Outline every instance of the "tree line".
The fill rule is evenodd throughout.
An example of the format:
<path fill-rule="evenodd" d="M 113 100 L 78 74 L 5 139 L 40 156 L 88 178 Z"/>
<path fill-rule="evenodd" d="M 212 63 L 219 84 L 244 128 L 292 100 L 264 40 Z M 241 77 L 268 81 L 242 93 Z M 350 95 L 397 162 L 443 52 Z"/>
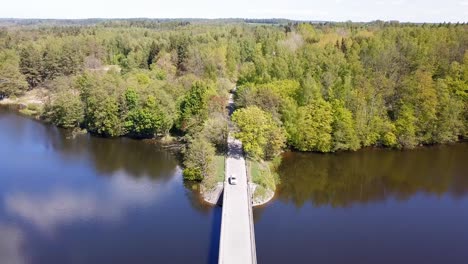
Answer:
<path fill-rule="evenodd" d="M 18 96 L 31 89 L 43 88 L 50 92 L 43 111 L 44 118 L 61 127 L 82 127 L 95 134 L 108 137 L 125 136 L 148 138 L 156 136 L 180 135 L 187 144 L 185 153 L 186 177 L 192 179 L 201 179 L 213 174 L 212 161 L 214 153 L 224 151 L 227 128 L 225 107 L 229 90 L 237 85 L 236 98 L 237 110 L 232 117 L 238 128 L 236 135 L 243 141 L 246 154 L 255 159 L 272 159 L 286 147 L 302 151 L 328 152 L 357 149 L 369 146 L 381 146 L 395 148 L 412 148 L 419 145 L 452 142 L 467 136 L 468 122 L 468 27 L 464 24 L 429 24 L 419 25 L 377 22 L 369 24 L 345 23 L 292 23 L 267 25 L 238 22 L 226 23 L 202 23 L 126 21 L 105 22 L 88 25 L 13 26 L 0 28 L 0 98 Z"/>
<path fill-rule="evenodd" d="M 468 43 L 467 27 L 446 25 L 386 26 L 371 28 L 357 28 L 351 24 L 349 28 L 315 28 L 308 24 L 299 24 L 288 34 L 279 36 L 277 41 L 271 41 L 271 33 L 258 42 L 251 44 L 249 59 L 239 67 L 237 102 L 243 109 L 233 116 L 241 129 L 238 135 L 247 142 L 246 149 L 252 157 L 269 158 L 271 150 L 280 150 L 285 144 L 299 151 L 333 152 L 343 150 L 354 150 L 369 146 L 380 146 L 396 148 L 412 148 L 418 145 L 453 142 L 467 136 L 468 118 L 468 54 L 466 50 Z M 259 126 L 265 118 L 272 125 Z M 258 117 L 250 120 L 245 117 L 252 114 Z"/>

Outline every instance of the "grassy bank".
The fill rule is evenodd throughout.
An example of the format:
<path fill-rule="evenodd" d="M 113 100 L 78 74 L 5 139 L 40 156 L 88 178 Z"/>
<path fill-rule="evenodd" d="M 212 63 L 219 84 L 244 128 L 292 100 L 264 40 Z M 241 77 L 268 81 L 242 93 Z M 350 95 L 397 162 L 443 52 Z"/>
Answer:
<path fill-rule="evenodd" d="M 4 105 L 13 107 L 18 110 L 21 114 L 33 117 L 34 118 L 39 118 L 41 115 L 44 107 L 44 103 L 48 95 L 48 91 L 44 89 L 39 88 L 26 92 L 20 96 L 13 96 L 9 98 L 6 98 L 0 101 L 0 105 Z"/>
<path fill-rule="evenodd" d="M 277 183 L 279 185 L 279 175 L 275 172 L 280 163 L 281 159 L 277 158 L 272 161 L 257 161 L 249 159 L 247 161 L 247 171 L 253 183 L 257 185 L 254 195 L 255 198 L 263 198 L 268 194 L 268 190 L 274 192 L 275 192 Z"/>
<path fill-rule="evenodd" d="M 225 156 L 223 155 L 216 155 L 214 159 L 216 170 L 215 176 L 216 182 L 223 182 L 225 178 Z"/>
<path fill-rule="evenodd" d="M 220 182 L 222 183 L 224 181 L 225 173 L 225 156 L 223 155 L 215 155 L 213 159 L 213 164 L 212 162 L 213 169 L 213 173 L 211 177 L 206 177 L 208 178 L 203 179 L 202 184 L 205 188 L 209 190 L 216 186 L 216 184 Z"/>
<path fill-rule="evenodd" d="M 23 104 L 22 106 L 24 107 L 20 108 L 19 112 L 22 114 L 36 118 L 39 118 L 41 115 L 43 110 L 43 106 L 42 104 L 32 103 L 28 103 L 25 108 Z"/>
<path fill-rule="evenodd" d="M 18 112 L 23 115 L 36 119 L 40 119 L 41 115 L 43 111 L 43 106 L 42 104 L 34 103 L 20 103 L 9 101 L 5 101 L 7 102 L 1 102 L 0 105 L 1 106 L 9 107 L 8 108 Z"/>

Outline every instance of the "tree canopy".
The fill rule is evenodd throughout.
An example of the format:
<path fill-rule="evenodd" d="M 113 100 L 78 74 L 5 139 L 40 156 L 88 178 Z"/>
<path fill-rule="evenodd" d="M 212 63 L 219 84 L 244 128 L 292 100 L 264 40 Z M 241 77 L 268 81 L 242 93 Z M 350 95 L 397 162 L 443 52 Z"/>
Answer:
<path fill-rule="evenodd" d="M 238 108 L 233 118 L 239 129 L 237 136 L 243 141 L 246 152 L 252 157 L 267 159 L 274 157 L 285 146 L 302 151 L 333 152 L 371 146 L 410 148 L 424 144 L 453 142 L 468 136 L 468 26 L 464 24 L 408 24 L 377 22 L 373 23 L 310 23 L 275 20 L 265 24 L 249 24 L 241 20 L 219 23 L 199 23 L 195 21 L 101 21 L 65 26 L 12 25 L 2 28 L 0 33 L 0 98 L 15 96 L 38 87 L 48 90 L 50 94 L 43 116 L 62 127 L 81 127 L 100 136 L 127 136 L 145 138 L 172 134 L 182 136 L 189 150 L 194 148 L 194 137 L 206 141 L 201 147 L 211 153 L 211 147 L 221 152 L 226 136 L 226 104 L 228 91 L 237 85 L 236 102 Z"/>

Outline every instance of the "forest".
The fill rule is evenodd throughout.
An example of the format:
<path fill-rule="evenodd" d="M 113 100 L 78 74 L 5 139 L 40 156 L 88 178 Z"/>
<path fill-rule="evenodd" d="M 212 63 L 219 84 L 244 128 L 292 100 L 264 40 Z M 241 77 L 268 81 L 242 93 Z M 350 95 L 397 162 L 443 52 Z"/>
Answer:
<path fill-rule="evenodd" d="M 365 147 L 412 148 L 417 146 L 460 141 L 468 135 L 468 24 L 405 24 L 396 22 L 348 23 L 312 23 L 288 21 L 197 21 L 97 20 L 84 23 L 0 22 L 0 99 L 17 98 L 37 89 L 44 91 L 40 113 L 40 118 L 66 128 L 82 128 L 96 135 L 107 137 L 127 136 L 137 138 L 180 138 L 185 144 L 185 178 L 200 180 L 213 174 L 213 156 L 226 150 L 227 120 L 226 106 L 229 93 L 235 86 L 236 110 L 231 118 L 238 128 L 236 135 L 243 143 L 246 154 L 253 159 L 273 160 L 285 148 L 301 151 L 328 152 L 355 150 Z"/>

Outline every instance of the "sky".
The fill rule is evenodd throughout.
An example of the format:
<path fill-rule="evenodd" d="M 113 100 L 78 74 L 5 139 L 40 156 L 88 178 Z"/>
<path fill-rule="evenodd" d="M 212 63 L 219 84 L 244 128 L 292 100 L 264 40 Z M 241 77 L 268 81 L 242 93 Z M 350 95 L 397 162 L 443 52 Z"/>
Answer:
<path fill-rule="evenodd" d="M 232 0 L 228 1 L 214 0 L 1 0 L 0 9 L 0 18 L 56 18 L 65 19 L 88 18 L 226 18 L 284 18 L 298 20 L 354 21 L 391 20 L 398 20 L 402 22 L 468 22 L 468 0 L 446 0 L 442 1 L 430 0 Z"/>

